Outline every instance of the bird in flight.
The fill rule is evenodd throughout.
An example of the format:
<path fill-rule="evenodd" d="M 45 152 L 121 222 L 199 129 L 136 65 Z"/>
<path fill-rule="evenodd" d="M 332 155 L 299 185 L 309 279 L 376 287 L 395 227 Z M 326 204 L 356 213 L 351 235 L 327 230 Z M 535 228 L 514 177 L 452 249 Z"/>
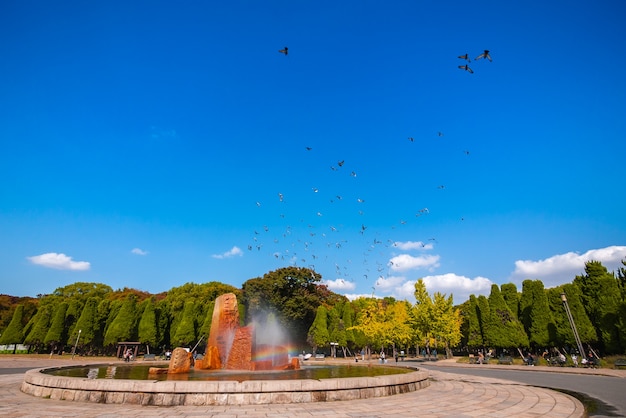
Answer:
<path fill-rule="evenodd" d="M 474 73 L 474 71 L 467 65 L 461 65 L 457 67 L 460 69 L 462 69 L 469 72 L 470 73 Z"/>
<path fill-rule="evenodd" d="M 345 161 L 346 160 L 342 160 L 337 163 L 339 167 L 342 167 L 344 165 Z"/>
<path fill-rule="evenodd" d="M 285 47 L 277 52 L 282 53 L 286 56 L 288 55 L 288 47 Z"/>
<path fill-rule="evenodd" d="M 309 146 L 305 147 L 307 151 L 311 151 L 312 149 L 312 147 L 307 147 Z"/>
<path fill-rule="evenodd" d="M 471 62 L 471 59 L 470 59 L 468 54 L 467 53 L 464 55 L 458 56 L 458 58 L 466 60 L 469 62 Z"/>
<path fill-rule="evenodd" d="M 489 53 L 491 51 L 487 50 L 483 50 L 485 51 L 474 59 L 477 60 L 478 60 L 482 58 L 487 59 L 488 59 L 491 63 L 492 59 Z"/>

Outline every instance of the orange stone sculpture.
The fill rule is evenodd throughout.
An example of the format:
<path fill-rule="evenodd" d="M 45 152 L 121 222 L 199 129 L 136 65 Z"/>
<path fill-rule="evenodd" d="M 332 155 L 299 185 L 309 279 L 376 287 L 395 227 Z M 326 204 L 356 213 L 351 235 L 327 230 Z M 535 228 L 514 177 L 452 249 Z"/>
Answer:
<path fill-rule="evenodd" d="M 194 367 L 198 369 L 218 369 L 223 368 L 231 370 L 279 370 L 299 368 L 299 362 L 297 358 L 290 361 L 287 348 L 278 346 L 267 347 L 267 345 L 257 348 L 255 342 L 255 330 L 253 325 L 240 326 L 238 303 L 236 297 L 232 292 L 220 296 L 216 299 L 212 319 L 211 328 L 207 343 L 207 349 L 204 358 L 196 361 Z M 263 359 L 257 359 L 257 354 L 263 351 Z M 273 353 L 269 356 L 265 356 L 265 351 Z"/>
<path fill-rule="evenodd" d="M 191 353 L 187 350 L 183 348 L 178 347 L 173 350 L 167 373 L 169 374 L 188 373 L 190 370 L 193 363 L 193 358 Z"/>

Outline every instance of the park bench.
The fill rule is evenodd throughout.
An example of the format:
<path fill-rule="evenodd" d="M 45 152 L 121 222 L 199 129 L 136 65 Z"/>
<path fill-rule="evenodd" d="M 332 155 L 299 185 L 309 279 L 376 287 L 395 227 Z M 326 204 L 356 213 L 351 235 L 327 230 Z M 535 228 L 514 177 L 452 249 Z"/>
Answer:
<path fill-rule="evenodd" d="M 478 364 L 479 362 L 479 356 L 476 356 L 472 354 L 470 354 L 469 357 L 469 363 L 472 364 Z M 489 363 L 490 356 L 489 358 L 489 356 L 482 358 L 482 364 L 486 364 Z"/>
<path fill-rule="evenodd" d="M 513 362 L 513 360 L 511 356 L 500 356 L 498 360 L 498 364 L 502 364 L 511 365 Z"/>
<path fill-rule="evenodd" d="M 564 360 L 558 356 L 553 356 L 555 357 L 550 357 L 548 360 L 548 365 L 553 366 L 559 366 L 563 367 L 566 363 L 566 360 Z"/>
<path fill-rule="evenodd" d="M 594 357 L 595 358 L 590 359 L 590 358 L 585 359 L 584 358 L 582 363 L 584 367 L 589 368 L 595 368 L 600 366 L 600 361 L 599 359 Z"/>
<path fill-rule="evenodd" d="M 156 359 L 156 358 L 155 354 L 146 354 L 143 356 L 143 360 L 146 361 L 155 361 Z"/>
<path fill-rule="evenodd" d="M 325 359 L 325 354 L 315 354 L 315 360 L 320 361 L 326 360 Z"/>
<path fill-rule="evenodd" d="M 614 368 L 619 369 L 617 368 L 626 367 L 626 358 L 619 358 L 615 360 L 614 364 Z"/>

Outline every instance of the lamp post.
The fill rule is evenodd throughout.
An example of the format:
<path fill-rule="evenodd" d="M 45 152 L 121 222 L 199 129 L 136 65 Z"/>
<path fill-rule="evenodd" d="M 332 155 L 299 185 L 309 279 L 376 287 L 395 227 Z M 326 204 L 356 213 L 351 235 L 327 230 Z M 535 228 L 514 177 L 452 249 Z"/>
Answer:
<path fill-rule="evenodd" d="M 580 354 L 582 359 L 586 358 L 584 350 L 572 315 L 568 304 L 566 295 L 563 291 L 561 294 L 561 299 L 563 303 L 566 313 L 569 322 Z"/>
<path fill-rule="evenodd" d="M 76 352 L 76 348 L 79 341 L 80 335 L 82 331 L 83 330 L 79 329 L 76 341 L 72 351 L 72 360 L 74 357 Z"/>

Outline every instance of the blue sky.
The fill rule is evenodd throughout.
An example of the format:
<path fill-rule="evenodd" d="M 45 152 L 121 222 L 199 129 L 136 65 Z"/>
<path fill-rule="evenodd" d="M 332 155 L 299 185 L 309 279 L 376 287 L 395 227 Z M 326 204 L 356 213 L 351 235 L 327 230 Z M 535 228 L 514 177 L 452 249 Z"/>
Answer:
<path fill-rule="evenodd" d="M 129 287 L 156 293 L 190 282 L 219 281 L 240 287 L 244 281 L 288 265 L 313 267 L 338 294 L 412 297 L 414 281 L 424 277 L 429 290 L 452 294 L 458 304 L 471 294 L 489 294 L 490 285 L 540 278 L 548 287 L 571 281 L 589 259 L 600 260 L 613 271 L 626 256 L 626 192 L 623 158 L 626 154 L 625 5 L 615 1 L 489 2 L 271 1 L 187 2 L 131 1 L 83 2 L 5 1 L 0 18 L 0 293 L 32 297 L 78 281 L 104 282 L 115 289 Z M 493 61 L 474 59 L 487 49 Z M 474 73 L 457 68 L 467 63 Z M 471 62 L 456 57 L 468 53 Z M 277 52 L 287 45 L 288 56 Z"/>

